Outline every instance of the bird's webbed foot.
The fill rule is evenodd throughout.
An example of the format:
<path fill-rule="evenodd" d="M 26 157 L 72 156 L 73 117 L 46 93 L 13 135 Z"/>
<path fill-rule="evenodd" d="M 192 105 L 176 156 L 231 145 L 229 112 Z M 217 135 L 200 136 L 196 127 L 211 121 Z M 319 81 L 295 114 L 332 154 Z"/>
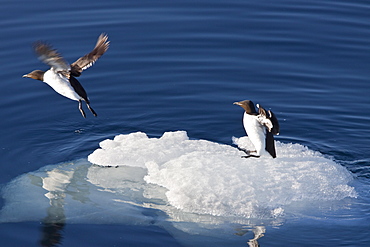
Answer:
<path fill-rule="evenodd" d="M 251 158 L 249 157 L 258 158 L 261 156 L 255 155 L 250 154 L 250 155 L 245 156 L 241 156 L 241 158 Z"/>
<path fill-rule="evenodd" d="M 257 153 L 257 151 L 255 150 L 248 150 L 238 147 L 239 150 L 244 152 L 248 155 L 244 156 L 240 156 L 243 158 L 251 158 L 249 157 L 259 158 L 260 156 L 261 155 L 256 155 L 252 153 Z"/>

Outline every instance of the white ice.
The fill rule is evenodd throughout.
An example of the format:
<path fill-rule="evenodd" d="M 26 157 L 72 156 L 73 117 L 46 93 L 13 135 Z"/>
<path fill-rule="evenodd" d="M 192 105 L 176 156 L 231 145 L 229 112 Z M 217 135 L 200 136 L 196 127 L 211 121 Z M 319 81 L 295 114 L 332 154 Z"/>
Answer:
<path fill-rule="evenodd" d="M 117 136 L 112 140 L 105 140 L 100 143 L 100 147 L 87 157 L 89 161 L 100 166 L 128 166 L 146 168 L 148 173 L 143 179 L 148 183 L 159 185 L 168 190 L 165 194 L 169 203 L 176 208 L 184 212 L 222 216 L 263 217 L 276 217 L 283 213 L 286 206 L 295 202 L 308 203 L 315 201 L 340 200 L 346 197 L 356 197 L 355 189 L 347 184 L 353 179 L 350 174 L 345 168 L 319 153 L 298 144 L 286 144 L 278 142 L 276 144 L 278 158 L 274 159 L 267 157 L 245 159 L 240 157 L 244 154 L 234 147 L 204 140 L 190 140 L 185 131 L 165 132 L 161 138 L 150 138 L 144 133 L 140 132 Z M 248 137 L 234 138 L 234 142 L 240 147 L 246 148 L 251 147 Z"/>

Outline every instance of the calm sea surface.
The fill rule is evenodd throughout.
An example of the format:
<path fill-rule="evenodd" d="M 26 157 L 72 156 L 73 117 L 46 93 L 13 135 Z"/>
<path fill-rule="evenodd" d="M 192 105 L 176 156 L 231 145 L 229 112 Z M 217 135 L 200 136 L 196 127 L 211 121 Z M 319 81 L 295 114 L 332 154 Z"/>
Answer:
<path fill-rule="evenodd" d="M 172 0 L 154 1 L 71 1 L 1 1 L 0 81 L 0 130 L 0 186 L 5 188 L 19 176 L 30 174 L 46 166 L 84 159 L 98 148 L 99 142 L 117 135 L 141 131 L 152 137 L 159 137 L 166 131 L 185 130 L 191 139 L 203 139 L 218 143 L 232 145 L 232 136 L 245 136 L 241 121 L 242 111 L 232 102 L 249 99 L 274 111 L 280 120 L 281 134 L 276 139 L 283 143 L 298 143 L 323 154 L 347 169 L 355 179 L 349 184 L 357 191 L 357 198 L 346 198 L 328 209 L 314 208 L 313 216 L 278 218 L 279 223 L 263 222 L 264 236 L 257 240 L 260 246 L 368 246 L 370 239 L 370 50 L 370 2 L 357 0 L 321 1 L 316 0 L 234 1 L 219 0 L 187 1 Z M 218 237 L 196 230 L 169 229 L 158 224 L 142 224 L 133 220 L 105 223 L 95 220 L 76 223 L 67 217 L 62 223 L 45 223 L 43 213 L 29 210 L 30 217 L 20 216 L 13 220 L 0 220 L 0 246 L 248 246 L 248 241 L 253 238 L 252 230 L 258 230 L 254 224 L 235 225 L 235 232 Z M 80 79 L 89 95 L 92 106 L 99 115 L 96 119 L 88 111 L 86 120 L 82 118 L 77 103 L 56 94 L 45 83 L 21 77 L 35 69 L 46 69 L 47 66 L 38 61 L 32 49 L 32 42 L 39 40 L 50 42 L 71 63 L 92 49 L 101 32 L 108 33 L 111 43 L 110 49 L 93 67 L 85 71 Z M 18 197 L 18 205 L 27 209 L 29 202 Z M 7 197 L 3 195 L 0 207 L 7 205 Z M 143 209 L 142 215 L 153 214 Z M 240 228 L 247 229 L 242 235 Z"/>

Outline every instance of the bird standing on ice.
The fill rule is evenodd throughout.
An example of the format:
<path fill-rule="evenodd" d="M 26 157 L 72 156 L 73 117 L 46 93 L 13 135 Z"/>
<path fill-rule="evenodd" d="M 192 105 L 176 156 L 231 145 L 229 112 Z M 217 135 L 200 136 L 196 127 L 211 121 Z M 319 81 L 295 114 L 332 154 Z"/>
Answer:
<path fill-rule="evenodd" d="M 81 75 L 82 71 L 92 66 L 107 50 L 109 47 L 108 35 L 101 34 L 98 39 L 94 49 L 89 53 L 79 59 L 70 65 L 65 60 L 57 51 L 47 44 L 40 42 L 35 43 L 34 48 L 37 55 L 40 60 L 51 67 L 48 71 L 35 70 L 23 76 L 24 77 L 30 78 L 42 81 L 50 86 L 58 93 L 68 98 L 79 102 L 79 110 L 84 118 L 87 116 L 82 108 L 82 101 L 85 101 L 88 108 L 94 116 L 97 116 L 96 112 L 91 108 L 89 98 L 88 100 L 87 94 L 80 82 L 75 78 Z"/>
<path fill-rule="evenodd" d="M 253 157 L 260 157 L 262 153 L 266 150 L 273 158 L 276 158 L 276 153 L 273 135 L 278 135 L 280 130 L 278 121 L 275 115 L 271 110 L 267 111 L 259 105 L 256 105 L 259 110 L 257 114 L 253 101 L 247 100 L 238 102 L 234 102 L 235 105 L 239 105 L 245 110 L 243 118 L 243 122 L 244 128 L 250 140 L 254 146 L 256 150 L 248 151 L 242 150 L 247 153 L 248 156 L 242 156 L 246 158 Z"/>

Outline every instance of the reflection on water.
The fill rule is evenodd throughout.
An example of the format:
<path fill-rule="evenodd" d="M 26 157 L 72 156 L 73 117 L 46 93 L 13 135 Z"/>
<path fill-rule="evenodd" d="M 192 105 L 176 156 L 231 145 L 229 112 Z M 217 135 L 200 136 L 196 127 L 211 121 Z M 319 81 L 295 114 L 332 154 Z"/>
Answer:
<path fill-rule="evenodd" d="M 42 187 L 49 192 L 45 193 L 45 195 L 50 201 L 50 206 L 47 210 L 47 216 L 43 219 L 42 224 L 43 222 L 42 233 L 43 233 L 42 238 L 40 242 L 41 246 L 56 246 L 62 243 L 63 236 L 63 229 L 66 222 L 66 218 L 64 210 L 64 200 L 66 196 L 66 188 L 70 185 L 72 177 L 73 177 L 74 171 L 64 171 L 59 169 L 55 169 L 51 171 L 46 173 L 49 176 L 42 178 L 43 183 Z"/>
<path fill-rule="evenodd" d="M 45 218 L 42 223 L 42 236 L 40 241 L 40 245 L 46 247 L 57 246 L 62 243 L 63 237 L 63 230 L 65 226 L 65 222 L 61 219 L 57 220 L 59 221 L 53 221 L 56 219 L 49 219 L 55 216 L 52 213 L 48 212 L 48 217 Z M 58 214 L 58 218 L 61 216 L 59 215 Z M 60 209 L 59 207 L 58 210 Z"/>
<path fill-rule="evenodd" d="M 263 226 L 255 226 L 254 228 L 250 229 L 247 227 L 247 229 L 245 228 L 238 229 L 236 235 L 242 236 L 249 232 L 250 231 L 252 231 L 254 235 L 254 237 L 248 241 L 248 243 L 249 247 L 256 247 L 260 246 L 257 240 L 264 236 L 265 231 L 266 233 L 266 228 Z"/>
<path fill-rule="evenodd" d="M 47 209 L 47 216 L 42 221 L 42 236 L 40 241 L 40 245 L 49 247 L 52 246 L 57 246 L 62 243 L 63 237 L 63 230 L 66 224 L 66 218 L 64 206 L 67 194 L 73 195 L 74 200 L 78 200 L 82 203 L 87 200 L 88 190 L 87 192 L 86 187 L 80 180 L 81 174 L 87 174 L 87 166 L 79 166 L 78 169 L 72 170 L 65 170 L 57 168 L 46 172 L 46 177 L 39 177 L 42 181 L 42 188 L 48 191 L 44 194 L 49 200 L 50 205 Z"/>
<path fill-rule="evenodd" d="M 10 218 L 14 221 L 23 221 L 22 217 L 14 218 L 18 212 L 27 211 L 28 215 L 47 215 L 41 218 L 33 217 L 35 221 L 41 220 L 42 224 L 40 246 L 57 246 L 62 244 L 65 225 L 69 223 L 89 223 L 104 224 L 109 218 L 111 223 L 132 223 L 132 217 L 140 219 L 148 225 L 155 224 L 164 228 L 176 238 L 179 230 L 185 233 L 194 234 L 207 232 L 219 235 L 220 229 L 225 227 L 226 219 L 211 216 L 185 213 L 163 203 L 163 193 L 160 188 L 143 182 L 144 173 L 141 168 L 124 167 L 118 168 L 105 168 L 94 166 L 84 160 L 80 160 L 75 162 L 53 166 L 48 166 L 46 169 L 21 176 L 11 188 L 15 189 L 10 193 L 22 193 L 21 197 L 27 200 L 28 196 L 33 197 L 27 208 L 16 206 L 10 201 L 1 211 L 2 219 Z M 238 219 L 234 223 L 240 221 L 242 226 L 238 227 L 232 226 L 230 231 L 224 236 L 229 239 L 232 235 L 244 237 L 249 246 L 259 246 L 257 240 L 263 236 L 266 230 L 264 226 L 257 226 L 249 219 Z M 122 178 L 119 184 L 114 178 L 114 174 Z M 252 230 L 255 236 L 248 240 L 247 237 Z M 33 193 L 42 187 L 38 196 Z M 114 204 L 109 210 L 105 207 L 109 204 Z M 18 186 L 29 189 L 21 191 Z M 137 210 L 132 211 L 133 205 Z M 128 218 L 122 217 L 125 213 Z"/>
<path fill-rule="evenodd" d="M 257 240 L 264 236 L 264 234 L 266 231 L 265 227 L 261 226 L 257 226 L 254 230 L 253 228 L 254 238 L 249 240 L 248 243 L 249 246 L 251 247 L 255 247 L 259 246 L 259 245 Z"/>

